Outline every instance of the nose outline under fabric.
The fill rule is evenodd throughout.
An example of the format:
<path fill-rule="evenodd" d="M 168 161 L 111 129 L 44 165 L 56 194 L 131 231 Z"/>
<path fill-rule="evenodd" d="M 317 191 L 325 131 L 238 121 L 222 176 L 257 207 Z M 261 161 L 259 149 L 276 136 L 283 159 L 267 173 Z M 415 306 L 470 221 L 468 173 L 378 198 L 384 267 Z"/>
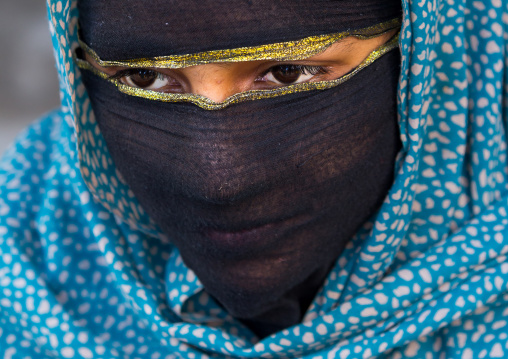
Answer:
<path fill-rule="evenodd" d="M 209 143 L 206 149 L 199 151 L 194 151 L 188 154 L 188 159 L 192 159 L 193 168 L 198 177 L 193 181 L 183 188 L 189 189 L 186 192 L 192 199 L 213 204 L 230 204 L 242 201 L 259 194 L 267 185 L 266 176 L 259 172 L 266 172 L 265 168 L 258 168 L 256 179 L 250 176 L 251 172 L 248 155 L 246 146 L 241 152 L 235 141 L 221 140 Z"/>

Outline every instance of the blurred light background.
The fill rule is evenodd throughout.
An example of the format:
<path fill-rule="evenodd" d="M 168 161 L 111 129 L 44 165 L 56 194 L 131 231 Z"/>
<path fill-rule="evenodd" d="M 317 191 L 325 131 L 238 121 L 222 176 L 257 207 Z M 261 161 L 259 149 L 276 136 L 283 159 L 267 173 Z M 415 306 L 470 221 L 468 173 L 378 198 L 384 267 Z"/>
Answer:
<path fill-rule="evenodd" d="M 29 124 L 44 114 L 59 105 L 58 82 L 46 12 L 46 2 L 42 0 L 1 0 L 0 9 L 0 155 L 13 141 L 18 133 Z"/>

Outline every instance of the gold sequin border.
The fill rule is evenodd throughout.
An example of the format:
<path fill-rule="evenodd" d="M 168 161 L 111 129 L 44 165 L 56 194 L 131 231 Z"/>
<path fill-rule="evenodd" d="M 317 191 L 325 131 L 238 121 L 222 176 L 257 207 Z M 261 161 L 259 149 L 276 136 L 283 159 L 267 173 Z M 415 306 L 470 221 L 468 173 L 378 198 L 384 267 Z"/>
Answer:
<path fill-rule="evenodd" d="M 114 84 L 122 93 L 151 100 L 166 102 L 190 102 L 205 110 L 219 110 L 236 103 L 252 100 L 264 99 L 313 90 L 322 90 L 331 88 L 341 84 L 350 79 L 363 69 L 388 52 L 398 47 L 398 40 L 399 36 L 397 35 L 388 42 L 372 52 L 369 55 L 360 65 L 347 74 L 337 79 L 329 81 L 312 82 L 296 84 L 268 90 L 254 90 L 238 93 L 229 97 L 221 102 L 215 102 L 206 97 L 194 94 L 164 93 L 137 88 L 121 83 L 118 79 L 113 79 L 107 74 L 97 69 L 87 61 L 76 58 L 76 61 L 79 68 L 90 71 L 104 79 Z"/>
<path fill-rule="evenodd" d="M 362 39 L 370 39 L 381 35 L 396 28 L 400 27 L 401 23 L 400 17 L 389 21 L 365 28 L 357 30 L 351 30 L 339 33 L 309 37 L 296 41 L 283 42 L 251 47 L 244 47 L 232 49 L 216 50 L 192 54 L 178 55 L 115 61 L 103 60 L 85 43 L 81 39 L 79 42 L 81 49 L 94 59 L 96 63 L 103 67 L 139 67 L 144 68 L 148 67 L 161 68 L 183 68 L 203 64 L 222 62 L 236 62 L 266 60 L 287 61 L 302 60 L 322 52 L 334 43 L 348 36 L 352 36 Z"/>

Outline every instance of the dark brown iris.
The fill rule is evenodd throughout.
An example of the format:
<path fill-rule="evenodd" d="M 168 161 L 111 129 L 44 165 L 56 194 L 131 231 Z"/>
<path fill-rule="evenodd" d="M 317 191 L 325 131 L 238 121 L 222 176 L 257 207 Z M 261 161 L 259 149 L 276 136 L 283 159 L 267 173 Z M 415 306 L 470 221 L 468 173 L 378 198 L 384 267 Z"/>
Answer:
<path fill-rule="evenodd" d="M 276 80 L 284 84 L 289 84 L 293 83 L 298 80 L 302 73 L 301 69 L 299 67 L 292 65 L 280 65 L 275 67 L 271 70 L 272 74 Z"/>
<path fill-rule="evenodd" d="M 157 78 L 157 74 L 155 71 L 147 69 L 140 69 L 135 73 L 130 75 L 129 77 L 133 84 L 135 84 L 137 87 L 144 88 L 151 86 L 156 80 Z"/>

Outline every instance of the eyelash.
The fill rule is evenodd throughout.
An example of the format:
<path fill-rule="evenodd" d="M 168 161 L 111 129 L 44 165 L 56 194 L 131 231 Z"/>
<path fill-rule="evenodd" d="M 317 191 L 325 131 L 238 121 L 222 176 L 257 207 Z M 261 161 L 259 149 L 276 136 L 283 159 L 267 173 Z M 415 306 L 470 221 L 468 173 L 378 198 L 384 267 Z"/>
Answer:
<path fill-rule="evenodd" d="M 297 70 L 304 74 L 316 75 L 319 74 L 326 74 L 330 71 L 324 67 L 320 66 L 303 65 L 287 64 L 279 64 L 281 65 L 276 65 L 268 69 L 263 75 L 263 76 L 269 73 L 275 69 L 279 67 L 286 66 L 288 66 L 292 68 L 292 70 Z"/>
<path fill-rule="evenodd" d="M 157 71 L 144 68 L 128 68 L 130 69 L 125 69 L 117 71 L 115 74 L 108 76 L 108 79 L 119 80 L 124 77 L 128 77 L 130 76 L 137 75 L 142 71 L 152 72 L 155 76 L 156 75 L 157 79 L 164 79 L 166 75 L 163 74 Z"/>

